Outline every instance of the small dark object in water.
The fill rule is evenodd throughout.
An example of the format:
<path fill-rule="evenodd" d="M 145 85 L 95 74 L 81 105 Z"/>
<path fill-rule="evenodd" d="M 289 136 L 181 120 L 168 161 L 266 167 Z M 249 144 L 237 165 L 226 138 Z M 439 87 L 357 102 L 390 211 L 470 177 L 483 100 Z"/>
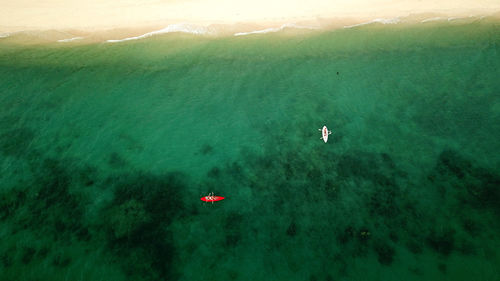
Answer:
<path fill-rule="evenodd" d="M 287 235 L 293 237 L 297 234 L 297 227 L 295 223 L 293 222 L 291 222 L 286 232 Z"/>
<path fill-rule="evenodd" d="M 113 168 L 118 168 L 126 166 L 127 163 L 126 163 L 125 159 L 115 152 L 112 152 L 109 157 L 108 164 Z"/>
<path fill-rule="evenodd" d="M 375 251 L 377 254 L 378 260 L 380 264 L 388 266 L 388 265 L 392 264 L 393 260 L 394 260 L 395 250 L 389 245 L 385 243 L 381 242 L 380 242 L 375 245 Z"/>
<path fill-rule="evenodd" d="M 228 233 L 230 234 L 226 234 L 225 239 L 225 244 L 227 247 L 231 247 L 236 246 L 241 239 L 241 235 L 238 234 L 240 233 Z"/>
<path fill-rule="evenodd" d="M 446 273 L 447 267 L 448 266 L 444 263 L 439 263 L 438 266 L 438 268 L 441 272 Z"/>
<path fill-rule="evenodd" d="M 455 245 L 454 241 L 454 237 L 455 231 L 452 229 L 447 229 L 436 233 L 437 232 L 432 232 L 427 238 L 427 245 L 429 246 L 435 251 L 445 256 L 448 256 L 453 250 Z"/>
<path fill-rule="evenodd" d="M 34 256 L 36 252 L 37 251 L 33 248 L 31 247 L 27 247 L 23 249 L 22 257 L 21 259 L 23 264 L 27 264 L 30 263 Z"/>
<path fill-rule="evenodd" d="M 200 152 L 203 154 L 201 155 L 206 155 L 212 153 L 214 149 L 211 145 L 205 144 L 200 150 Z"/>
<path fill-rule="evenodd" d="M 364 228 L 363 228 L 360 230 L 359 237 L 363 242 L 363 240 L 365 241 L 369 239 L 371 234 L 368 229 Z"/>
<path fill-rule="evenodd" d="M 411 240 L 406 243 L 406 247 L 414 254 L 420 254 L 422 251 L 422 245 L 416 241 L 415 240 Z"/>
<path fill-rule="evenodd" d="M 13 265 L 13 260 L 12 256 L 11 256 L 6 253 L 4 253 L 4 254 L 0 256 L 0 261 L 4 268 L 9 267 Z"/>
<path fill-rule="evenodd" d="M 48 254 L 49 253 L 49 249 L 48 248 L 44 246 L 45 247 L 43 247 L 37 252 L 37 256 L 42 259 L 44 259 Z"/>
<path fill-rule="evenodd" d="M 398 233 L 392 232 L 389 234 L 389 238 L 394 242 L 398 242 L 399 238 L 397 234 Z"/>
<path fill-rule="evenodd" d="M 67 267 L 71 262 L 71 258 L 67 256 L 63 256 L 62 254 L 57 254 L 54 258 L 52 262 L 52 263 L 54 266 L 63 267 Z"/>
<path fill-rule="evenodd" d="M 218 178 L 221 174 L 221 170 L 217 167 L 213 167 L 210 171 L 208 171 L 207 175 L 209 176 L 207 177 L 214 178 Z"/>
<path fill-rule="evenodd" d="M 336 72 L 337 75 L 339 75 L 339 72 Z"/>
<path fill-rule="evenodd" d="M 339 243 L 344 244 L 348 243 L 355 234 L 354 228 L 350 226 L 349 226 L 342 232 L 341 232 L 337 235 L 337 239 Z"/>

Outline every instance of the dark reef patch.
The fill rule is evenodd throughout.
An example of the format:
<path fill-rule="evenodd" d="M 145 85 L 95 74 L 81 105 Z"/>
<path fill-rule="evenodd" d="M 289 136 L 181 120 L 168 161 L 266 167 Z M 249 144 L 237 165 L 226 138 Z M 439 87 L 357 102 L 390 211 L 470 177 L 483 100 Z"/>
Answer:
<path fill-rule="evenodd" d="M 337 241 L 342 244 L 345 244 L 349 242 L 355 235 L 355 231 L 353 227 L 352 226 L 348 226 L 342 231 L 337 233 Z"/>
<path fill-rule="evenodd" d="M 390 232 L 389 234 L 389 238 L 392 242 L 397 243 L 399 241 L 399 237 L 397 233 L 393 232 Z"/>
<path fill-rule="evenodd" d="M 109 157 L 108 163 L 110 167 L 114 168 L 115 169 L 122 168 L 126 166 L 127 166 L 127 161 L 121 156 L 116 152 L 112 152 Z"/>
<path fill-rule="evenodd" d="M 52 260 L 52 264 L 57 267 L 66 267 L 70 265 L 72 260 L 71 259 L 70 257 L 61 253 L 59 253 L 55 255 Z"/>
<path fill-rule="evenodd" d="M 220 177 L 221 175 L 221 171 L 218 167 L 214 167 L 208 171 L 207 175 L 209 178 L 216 179 Z"/>
<path fill-rule="evenodd" d="M 113 206 L 107 214 L 107 217 L 109 217 L 109 226 L 115 238 L 120 239 L 131 235 L 146 224 L 150 222 L 151 220 L 145 210 L 143 203 L 139 202 L 134 199 L 131 199 L 118 205 Z"/>
<path fill-rule="evenodd" d="M 171 200 L 171 198 L 176 198 L 181 196 L 181 192 L 185 185 L 183 177 L 180 173 L 169 173 L 165 175 L 156 175 L 145 173 L 139 171 L 132 174 L 122 175 L 118 177 L 111 177 L 106 182 L 114 186 L 115 195 L 113 205 L 118 205 L 133 199 L 144 204 L 146 211 L 156 220 L 163 219 L 169 223 L 178 213 L 182 212 L 183 208 L 181 204 L 181 200 Z"/>
<path fill-rule="evenodd" d="M 423 246 L 421 242 L 420 244 L 420 241 L 413 239 L 410 240 L 405 243 L 407 244 L 405 244 L 409 251 L 414 254 L 418 254 L 422 253 L 423 249 Z"/>
<path fill-rule="evenodd" d="M 369 206 L 370 213 L 374 216 L 381 216 L 390 219 L 395 219 L 401 208 L 398 203 L 402 199 L 400 195 L 402 189 L 398 185 L 396 179 L 404 177 L 404 173 L 398 169 L 390 156 L 386 153 L 377 154 L 371 153 L 356 152 L 340 155 L 337 167 L 337 173 L 341 179 L 351 179 L 357 182 L 364 181 L 370 182 L 373 186 L 373 191 L 370 195 L 366 206 Z"/>
<path fill-rule="evenodd" d="M 77 181 L 81 183 L 84 187 L 87 187 L 98 184 L 98 170 L 94 167 L 87 165 L 86 165 L 82 167 L 73 172 L 75 176 Z"/>
<path fill-rule="evenodd" d="M 229 164 L 227 164 L 226 168 L 226 172 L 228 172 L 231 178 L 235 181 L 240 183 L 240 184 L 244 182 L 247 179 L 246 176 L 245 172 L 241 164 L 237 162 L 233 162 Z"/>
<path fill-rule="evenodd" d="M 176 254 L 168 225 L 185 210 L 180 199 L 182 190 L 186 190 L 184 179 L 180 173 L 172 173 L 158 176 L 139 172 L 131 175 L 109 178 L 106 182 L 114 186 L 115 196 L 113 202 L 103 211 L 104 227 L 108 233 L 108 244 L 110 249 L 124 260 L 122 264 L 127 273 L 149 279 L 175 279 L 175 273 L 172 263 L 173 259 Z M 143 261 L 138 264 L 137 259 Z"/>
<path fill-rule="evenodd" d="M 462 219 L 462 227 L 469 235 L 474 236 L 478 235 L 482 229 L 479 223 L 474 220 L 466 217 Z"/>
<path fill-rule="evenodd" d="M 62 202 L 66 202 L 70 201 L 73 208 L 77 204 L 69 192 L 69 187 L 71 183 L 71 172 L 67 170 L 68 166 L 67 164 L 55 159 L 49 158 L 43 161 L 37 168 L 36 175 L 36 182 L 39 187 L 37 194 L 41 207 L 46 208 L 57 205 Z"/>
<path fill-rule="evenodd" d="M 334 200 L 338 198 L 340 189 L 340 184 L 339 184 L 332 178 L 328 178 L 330 179 L 325 179 L 325 180 L 321 186 L 321 189 L 324 193 L 326 197 L 330 200 Z"/>
<path fill-rule="evenodd" d="M 371 214 L 376 216 L 378 215 L 382 216 L 386 218 L 394 218 L 398 214 L 399 208 L 397 202 L 400 198 L 398 193 L 399 189 L 395 185 L 389 184 L 385 184 L 383 185 L 376 185 L 370 197 L 370 200 L 368 205 Z"/>
<path fill-rule="evenodd" d="M 239 275 L 237 271 L 235 270 L 230 270 L 232 269 L 228 270 L 228 276 L 229 280 L 236 280 L 238 279 L 238 275 Z"/>
<path fill-rule="evenodd" d="M 206 155 L 211 154 L 214 150 L 214 149 L 211 145 L 207 144 L 206 144 L 201 147 L 200 152 L 202 155 Z"/>
<path fill-rule="evenodd" d="M 225 237 L 225 246 L 229 247 L 233 247 L 237 245 L 238 243 L 242 238 L 241 228 L 243 223 L 244 217 L 241 213 L 232 212 L 226 217 L 224 225 Z"/>
<path fill-rule="evenodd" d="M 283 237 L 293 238 L 308 233 L 335 246 L 319 249 L 323 243 L 311 243 L 311 247 L 317 247 L 318 258 L 334 263 L 335 274 L 344 276 L 348 273 L 351 260 L 374 253 L 380 265 L 389 266 L 393 264 L 401 247 L 405 246 L 415 255 L 423 253 L 425 248 L 438 253 L 443 261 L 437 268 L 446 273 L 446 258 L 452 254 L 474 255 L 481 244 L 475 241 L 491 231 L 476 218 L 466 214 L 472 208 L 479 214 L 486 209 L 498 210 L 500 177 L 492 171 L 479 167 L 454 150 L 445 150 L 439 155 L 434 169 L 425 179 L 410 179 L 397 165 L 390 154 L 355 151 L 337 154 L 326 148 L 324 157 L 332 161 L 310 161 L 310 152 L 283 145 L 278 150 L 275 146 L 264 154 L 248 153 L 236 161 L 222 164 L 209 170 L 202 182 L 208 186 L 222 188 L 231 185 L 235 187 L 250 188 L 251 193 L 273 201 L 266 205 L 255 200 L 248 203 L 250 210 L 282 216 L 280 227 L 259 228 L 259 236 L 271 236 L 270 249 L 280 249 Z M 17 188 L 0 193 L 0 220 L 13 219 L 17 233 L 30 229 L 35 234 L 46 235 L 45 239 L 57 241 L 57 245 L 86 242 L 99 244 L 109 251 L 111 262 L 116 264 L 132 279 L 159 280 L 176 280 L 179 276 L 175 264 L 179 249 L 175 249 L 171 224 L 173 220 L 196 214 L 196 202 L 184 206 L 183 200 L 188 188 L 188 179 L 181 173 L 154 174 L 138 170 L 121 174 L 117 171 L 125 166 L 132 169 L 118 153 L 110 153 L 107 164 L 115 170 L 109 175 L 76 159 L 59 159 L 42 156 L 29 149 L 34 136 L 30 130 L 19 129 L 8 133 L 20 139 L 18 144 L 2 135 L 0 152 L 9 156 L 24 157 L 34 178 L 28 180 L 32 184 L 29 189 Z M 15 263 L 31 265 L 40 260 L 47 260 L 60 270 L 74 263 L 63 249 L 25 247 L 11 253 L 4 252 L 0 259 L 4 268 Z M 247 232 L 251 232 L 255 225 L 247 226 L 253 214 L 241 213 L 221 208 L 223 234 L 220 240 L 224 247 L 233 248 L 244 244 Z M 425 205 L 412 196 L 423 194 L 431 202 L 445 200 L 463 202 L 466 209 L 449 224 L 442 229 L 443 215 L 424 210 Z M 106 189 L 115 193 L 87 222 L 86 212 L 89 202 L 84 194 Z M 312 210 L 327 218 L 319 222 L 314 217 L 307 223 L 296 218 L 310 215 L 312 211 L 300 203 L 306 200 L 322 208 Z M 204 155 L 213 154 L 213 147 L 206 145 L 198 152 Z M 436 188 L 445 190 L 444 196 L 438 200 L 434 196 Z M 322 279 L 323 275 L 309 274 L 303 277 L 312 280 Z M 29 210 L 30 216 L 16 215 L 21 208 Z M 187 240 L 191 250 L 196 250 L 196 243 Z M 411 193 L 412 186 L 418 186 L 418 192 Z M 230 279 L 237 279 L 237 273 L 228 275 Z M 299 262 L 295 261 L 293 268 L 299 268 Z M 450 225 L 459 225 L 457 231 Z M 332 274 L 325 277 L 332 281 Z M 313 157 L 321 157 L 312 152 Z"/>
<path fill-rule="evenodd" d="M 79 230 L 76 231 L 76 236 L 78 240 L 82 241 L 87 242 L 91 240 L 92 236 L 87 227 L 82 226 Z"/>
<path fill-rule="evenodd" d="M 500 204 L 497 203 L 500 201 L 500 175 L 482 167 L 475 165 L 469 160 L 458 154 L 458 152 L 451 150 L 444 150 L 439 156 L 434 173 L 428 176 L 440 189 L 446 189 L 446 184 L 449 183 L 455 188 L 460 191 L 459 196 L 460 201 L 473 207 L 479 209 L 488 208 L 492 210 L 500 217 Z M 465 190 L 468 192 L 461 192 Z"/>
<path fill-rule="evenodd" d="M 349 152 L 338 157 L 337 172 L 340 178 L 345 178 L 364 179 L 369 180 L 379 185 L 394 185 L 393 178 L 396 176 L 401 176 L 403 173 L 399 171 L 391 157 L 386 153 L 382 153 L 378 154 L 374 153 L 362 152 L 356 151 L 358 152 Z"/>
<path fill-rule="evenodd" d="M 1 264 L 2 264 L 4 268 L 7 268 L 13 265 L 14 264 L 13 257 L 8 253 L 10 252 L 4 252 L 0 257 Z"/>
<path fill-rule="evenodd" d="M 70 192 L 70 186 L 74 181 L 72 177 L 71 165 L 62 161 L 48 158 L 44 160 L 39 166 L 35 166 L 35 184 L 36 188 L 31 189 L 34 193 L 34 199 L 27 204 L 33 215 L 29 219 L 29 227 L 35 229 L 41 229 L 47 233 L 51 233 L 55 239 L 69 239 L 68 235 L 72 235 L 78 231 L 83 227 L 81 222 L 84 210 L 84 206 L 85 200 Z"/>
<path fill-rule="evenodd" d="M 226 233 L 225 236 L 225 246 L 229 247 L 233 247 L 236 246 L 241 239 L 241 235 L 240 235 L 237 233 Z"/>
<path fill-rule="evenodd" d="M 445 263 L 439 262 L 437 266 L 439 271 L 443 273 L 446 273 L 447 269 L 447 265 Z"/>
<path fill-rule="evenodd" d="M 4 220 L 12 216 L 20 206 L 24 205 L 26 200 L 26 192 L 21 190 L 11 190 L 7 192 L 0 193 L 0 220 Z"/>
<path fill-rule="evenodd" d="M 345 154 L 339 157 L 337 171 L 339 176 L 343 178 L 369 178 L 373 177 L 374 171 L 377 166 L 375 160 L 365 154 L 359 154 L 353 155 L 349 154 Z"/>
<path fill-rule="evenodd" d="M 497 215 L 500 215 L 500 204 L 497 203 L 500 202 L 500 176 L 492 173 L 486 170 L 487 169 L 476 168 L 470 175 L 473 179 L 466 183 L 466 187 L 469 193 L 477 200 L 476 205 L 478 207 L 482 206 L 486 207 L 491 208 L 497 212 Z"/>
<path fill-rule="evenodd" d="M 41 260 L 45 259 L 50 252 L 49 248 L 45 246 L 44 246 L 38 250 L 36 254 L 38 258 L 43 259 Z"/>
<path fill-rule="evenodd" d="M 377 241 L 374 246 L 375 251 L 377 255 L 377 259 L 381 265 L 391 265 L 394 260 L 395 252 L 394 248 L 387 243 L 383 241 Z"/>
<path fill-rule="evenodd" d="M 466 239 L 457 239 L 456 246 L 456 250 L 460 253 L 464 255 L 472 255 L 476 254 L 476 248 L 473 242 L 470 241 Z"/>
<path fill-rule="evenodd" d="M 428 246 L 432 249 L 440 254 L 447 256 L 454 250 L 455 242 L 455 230 L 450 228 L 446 228 L 448 229 L 443 229 L 438 231 L 434 230 L 428 235 L 426 241 Z"/>
<path fill-rule="evenodd" d="M 441 152 L 439 156 L 437 167 L 438 172 L 442 174 L 446 174 L 446 173 L 454 175 L 462 180 L 467 173 L 471 171 L 472 166 L 470 162 L 466 160 L 455 151 L 447 149 Z"/>
<path fill-rule="evenodd" d="M 336 234 L 336 240 L 341 246 L 342 252 L 345 256 L 358 257 L 362 257 L 368 255 L 370 248 L 374 245 L 370 242 L 371 238 L 371 234 L 366 227 L 356 228 L 353 226 L 349 226 L 342 228 L 340 228 Z"/>
<path fill-rule="evenodd" d="M 27 264 L 30 263 L 35 255 L 36 251 L 35 248 L 31 247 L 24 247 L 21 254 L 21 261 L 23 264 Z"/>
<path fill-rule="evenodd" d="M 29 151 L 29 147 L 35 137 L 35 133 L 31 130 L 27 128 L 17 128 L 0 134 L 0 152 L 8 156 L 22 157 Z"/>
<path fill-rule="evenodd" d="M 29 187 L 16 186 L 12 189 L 0 192 L 0 220 L 12 220 L 12 235 L 21 231 L 30 231 L 37 237 L 45 237 L 46 242 L 57 241 L 61 247 L 56 254 L 50 247 L 43 247 L 38 250 L 33 247 L 26 247 L 18 250 L 17 258 L 21 264 L 29 265 L 36 261 L 50 258 L 52 267 L 61 268 L 68 267 L 73 261 L 65 252 L 64 248 L 76 241 L 107 245 L 109 252 L 115 256 L 114 262 L 122 266 L 123 271 L 133 278 L 139 278 L 147 280 L 174 280 L 176 275 L 172 263 L 176 252 L 169 228 L 170 223 L 185 211 L 180 200 L 171 200 L 181 198 L 181 191 L 187 190 L 185 180 L 180 173 L 170 173 L 163 175 L 155 175 L 139 171 L 126 174 L 108 177 L 95 167 L 83 164 L 77 159 L 61 159 L 44 156 L 30 147 L 34 134 L 29 130 L 18 129 L 0 135 L 0 152 L 6 155 L 19 157 L 26 163 L 30 173 L 26 179 Z M 92 187 L 114 190 L 114 200 L 98 212 L 98 216 L 90 224 L 84 216 L 89 202 L 83 191 Z M 109 158 L 111 167 L 119 168 L 126 164 L 118 155 L 112 153 Z M 11 254 L 4 252 L 1 257 L 1 264 L 4 268 L 9 267 L 15 262 Z M 93 237 L 106 237 L 108 241 L 96 241 Z"/>

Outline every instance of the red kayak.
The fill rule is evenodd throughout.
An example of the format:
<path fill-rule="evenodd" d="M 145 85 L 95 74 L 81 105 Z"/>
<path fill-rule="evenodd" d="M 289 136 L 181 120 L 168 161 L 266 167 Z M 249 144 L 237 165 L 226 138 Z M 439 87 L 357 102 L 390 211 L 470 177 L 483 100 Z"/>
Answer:
<path fill-rule="evenodd" d="M 205 196 L 201 198 L 202 201 L 207 202 L 213 202 L 220 201 L 226 198 L 220 196 L 208 195 L 210 196 Z"/>

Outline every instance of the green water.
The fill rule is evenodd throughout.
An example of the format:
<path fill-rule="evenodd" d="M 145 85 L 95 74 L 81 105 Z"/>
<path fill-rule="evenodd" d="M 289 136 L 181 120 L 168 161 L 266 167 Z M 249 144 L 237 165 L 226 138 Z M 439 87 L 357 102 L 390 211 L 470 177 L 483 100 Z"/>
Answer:
<path fill-rule="evenodd" d="M 137 41 L 83 45 L 65 44 L 16 45 L 10 38 L 0 39 L 0 280 L 262 280 L 500 280 L 500 28 L 498 23 L 480 21 L 466 24 L 374 25 L 337 31 L 296 34 L 281 33 L 242 37 L 212 38 L 178 34 L 170 34 Z M 199 198 L 211 191 L 227 198 L 215 204 L 204 204 Z M 333 132 L 325 145 L 317 129 L 326 124 Z"/>

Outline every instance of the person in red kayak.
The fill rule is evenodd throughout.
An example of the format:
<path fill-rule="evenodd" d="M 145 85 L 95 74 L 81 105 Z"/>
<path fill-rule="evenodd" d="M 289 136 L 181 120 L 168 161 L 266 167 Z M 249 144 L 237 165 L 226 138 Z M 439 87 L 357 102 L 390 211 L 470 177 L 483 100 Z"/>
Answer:
<path fill-rule="evenodd" d="M 216 201 L 219 201 L 225 199 L 224 197 L 219 196 L 215 196 L 214 192 L 210 193 L 206 196 L 202 197 L 201 200 L 207 202 L 212 202 L 212 203 Z"/>
<path fill-rule="evenodd" d="M 212 201 L 212 203 L 214 199 L 215 201 L 215 197 L 213 191 L 211 194 L 210 192 L 208 196 L 206 196 L 207 201 Z"/>

